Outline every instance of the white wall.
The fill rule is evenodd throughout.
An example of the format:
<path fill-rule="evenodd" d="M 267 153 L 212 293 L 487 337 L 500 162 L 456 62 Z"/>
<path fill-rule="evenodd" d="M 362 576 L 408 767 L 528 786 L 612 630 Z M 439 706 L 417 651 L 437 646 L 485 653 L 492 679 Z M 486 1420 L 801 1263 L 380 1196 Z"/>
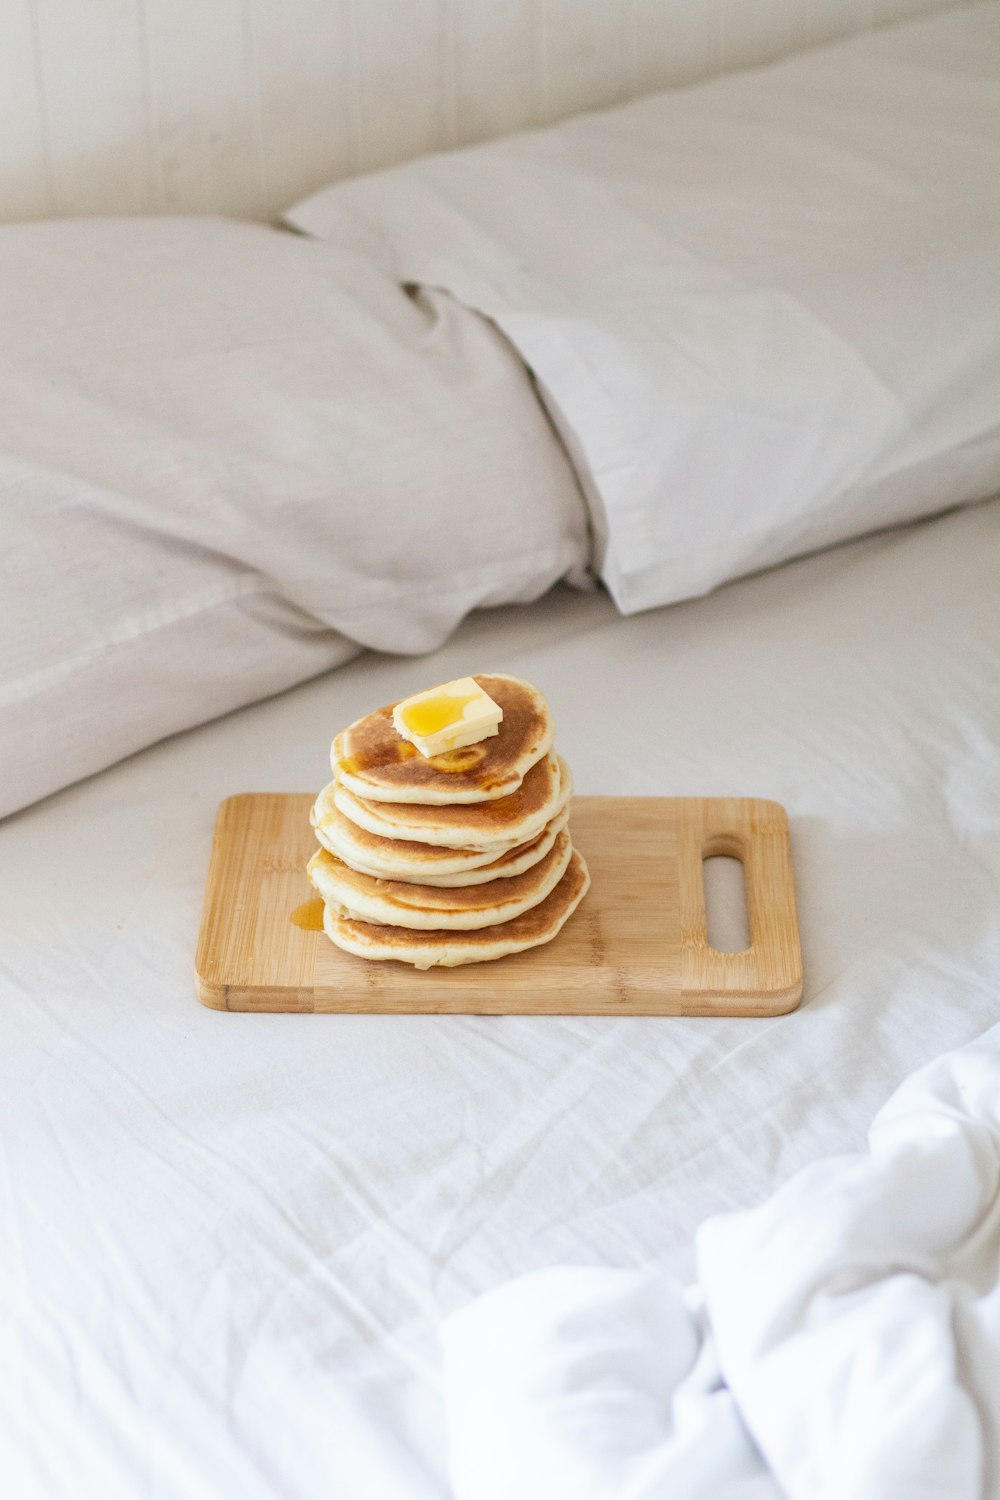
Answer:
<path fill-rule="evenodd" d="M 91 213 L 217 212 L 264 218 L 326 181 L 434 149 L 465 143 L 730 68 L 751 65 L 814 42 L 941 6 L 945 0 L 0 0 L 0 219 Z"/>

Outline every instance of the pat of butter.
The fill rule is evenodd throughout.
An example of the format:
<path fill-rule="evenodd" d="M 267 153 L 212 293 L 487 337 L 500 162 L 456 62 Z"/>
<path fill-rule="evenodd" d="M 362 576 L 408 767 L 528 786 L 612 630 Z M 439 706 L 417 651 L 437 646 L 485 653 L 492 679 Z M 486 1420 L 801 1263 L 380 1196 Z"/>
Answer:
<path fill-rule="evenodd" d="M 393 710 L 393 722 L 398 733 L 413 744 L 426 758 L 468 746 L 498 734 L 504 711 L 470 676 L 449 682 L 401 701 Z"/>

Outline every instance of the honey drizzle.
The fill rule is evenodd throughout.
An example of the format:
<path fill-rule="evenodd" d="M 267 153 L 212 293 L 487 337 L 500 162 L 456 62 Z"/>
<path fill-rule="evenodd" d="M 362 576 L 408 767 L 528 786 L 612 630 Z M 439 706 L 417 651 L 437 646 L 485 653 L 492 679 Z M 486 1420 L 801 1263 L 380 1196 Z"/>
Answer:
<path fill-rule="evenodd" d="M 355 776 L 395 764 L 404 762 L 418 755 L 418 750 L 413 744 L 401 738 L 379 746 L 377 750 L 341 758 L 337 763 L 346 774 Z"/>
<path fill-rule="evenodd" d="M 401 739 L 380 745 L 377 749 L 340 758 L 337 764 L 347 775 L 358 776 L 409 761 L 420 754 L 411 742 Z M 434 771 L 453 775 L 468 772 L 484 760 L 488 752 L 488 747 L 480 742 L 460 749 L 446 751 L 427 759 L 425 763 Z"/>
<path fill-rule="evenodd" d="M 451 774 L 462 773 L 470 770 L 484 759 L 487 752 L 485 745 L 477 743 L 469 746 L 444 752 L 429 758 L 428 763 L 435 771 Z"/>
<path fill-rule="evenodd" d="M 323 931 L 324 901 L 320 898 L 313 898 L 296 907 L 290 914 L 290 919 L 293 924 L 303 930 L 310 931 Z"/>

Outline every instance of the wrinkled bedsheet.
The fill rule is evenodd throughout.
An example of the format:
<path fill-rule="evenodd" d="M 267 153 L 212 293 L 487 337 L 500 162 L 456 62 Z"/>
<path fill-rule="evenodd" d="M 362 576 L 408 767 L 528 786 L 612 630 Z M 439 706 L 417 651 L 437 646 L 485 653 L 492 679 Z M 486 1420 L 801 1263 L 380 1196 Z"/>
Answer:
<path fill-rule="evenodd" d="M 863 1147 L 869 1122 L 907 1074 L 1000 1021 L 1000 503 L 992 502 L 800 561 L 672 609 L 619 619 L 605 596 L 558 591 L 535 606 L 477 615 L 432 658 L 363 657 L 327 677 L 159 746 L 0 825 L 0 1001 L 0 1469 L 18 1500 L 70 1495 L 108 1500 L 441 1500 L 448 1492 L 439 1331 L 442 1320 L 510 1277 L 558 1264 L 656 1270 L 692 1282 L 694 1231 L 708 1216 L 757 1205 L 801 1168 Z M 235 790 L 315 790 L 325 781 L 331 733 L 375 703 L 474 670 L 505 670 L 537 681 L 551 701 L 580 793 L 762 795 L 786 804 L 791 821 L 807 982 L 801 1010 L 773 1020 L 258 1016 L 208 1012 L 193 997 L 192 960 L 215 805 Z"/>

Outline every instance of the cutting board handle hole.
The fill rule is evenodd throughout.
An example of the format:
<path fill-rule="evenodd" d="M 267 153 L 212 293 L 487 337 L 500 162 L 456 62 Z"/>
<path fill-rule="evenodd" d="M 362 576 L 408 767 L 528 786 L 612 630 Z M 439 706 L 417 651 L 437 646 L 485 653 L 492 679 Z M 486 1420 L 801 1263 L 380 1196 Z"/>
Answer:
<path fill-rule="evenodd" d="M 714 950 L 725 953 L 745 952 L 751 945 L 743 859 L 729 846 L 725 853 L 719 852 L 709 843 L 701 861 L 708 945 Z"/>

